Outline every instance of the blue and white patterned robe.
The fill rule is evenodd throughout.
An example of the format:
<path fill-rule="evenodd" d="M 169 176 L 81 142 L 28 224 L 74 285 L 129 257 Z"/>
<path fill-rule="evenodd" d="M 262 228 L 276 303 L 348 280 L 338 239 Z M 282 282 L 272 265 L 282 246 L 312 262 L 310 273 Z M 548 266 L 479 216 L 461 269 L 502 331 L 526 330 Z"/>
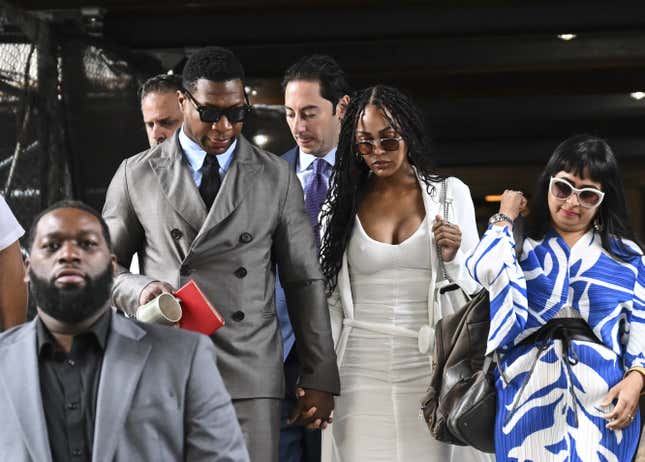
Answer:
<path fill-rule="evenodd" d="M 607 421 L 601 416 L 609 410 L 599 406 L 609 389 L 622 379 L 627 368 L 645 365 L 645 264 L 640 250 L 633 242 L 624 242 L 638 254 L 619 261 L 613 258 L 602 248 L 599 235 L 590 229 L 571 249 L 553 229 L 540 241 L 525 239 L 519 263 L 516 258 L 512 234 L 505 227 L 491 226 L 466 262 L 472 276 L 490 292 L 491 324 L 487 348 L 489 353 L 498 350 L 502 355 L 501 366 L 509 383 L 496 374 L 498 398 L 495 441 L 497 461 L 535 461 L 628 462 L 633 457 L 638 440 L 639 416 L 625 430 L 613 431 L 605 428 Z M 533 374 L 522 392 L 520 388 L 538 353 L 536 345 L 517 345 L 555 316 L 561 317 L 564 312 L 583 318 L 603 344 L 573 340 L 571 353 L 563 352 L 561 340 L 552 341 L 539 355 Z"/>

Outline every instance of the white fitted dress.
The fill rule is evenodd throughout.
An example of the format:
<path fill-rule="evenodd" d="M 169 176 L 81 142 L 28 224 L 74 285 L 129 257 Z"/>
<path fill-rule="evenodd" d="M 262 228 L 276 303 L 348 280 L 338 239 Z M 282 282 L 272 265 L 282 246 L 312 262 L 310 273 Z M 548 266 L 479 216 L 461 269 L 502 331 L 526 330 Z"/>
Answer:
<path fill-rule="evenodd" d="M 354 300 L 355 318 L 340 369 L 342 395 L 336 399 L 333 430 L 335 444 L 335 460 L 339 462 L 378 461 L 444 461 L 450 459 L 451 447 L 435 441 L 429 433 L 423 419 L 419 415 L 419 401 L 428 386 L 430 373 L 430 356 L 419 352 L 417 338 L 387 333 L 390 326 L 415 330 L 428 323 L 428 286 L 430 282 L 429 247 L 430 241 L 425 220 L 413 235 L 398 245 L 385 244 L 374 240 L 366 234 L 357 216 L 347 251 L 351 288 Z"/>
<path fill-rule="evenodd" d="M 338 286 L 329 301 L 331 318 L 341 378 L 341 395 L 335 398 L 334 423 L 323 433 L 322 462 L 490 462 L 495 458 L 470 448 L 446 445 L 433 439 L 420 413 L 420 402 L 426 391 L 430 380 L 432 350 L 422 353 L 420 329 L 428 329 L 439 317 L 433 303 L 429 303 L 429 294 L 433 294 L 437 264 L 432 251 L 431 221 L 440 212 L 438 202 L 428 194 L 426 187 L 421 183 L 426 216 L 416 232 L 396 246 L 376 241 L 368 236 L 357 217 L 338 278 Z M 452 280 L 457 282 L 468 292 L 475 292 L 479 287 L 467 273 L 463 261 L 478 241 L 473 203 L 467 186 L 455 178 L 448 179 L 449 221 L 459 225 L 462 231 L 462 246 L 453 261 L 447 265 Z"/>

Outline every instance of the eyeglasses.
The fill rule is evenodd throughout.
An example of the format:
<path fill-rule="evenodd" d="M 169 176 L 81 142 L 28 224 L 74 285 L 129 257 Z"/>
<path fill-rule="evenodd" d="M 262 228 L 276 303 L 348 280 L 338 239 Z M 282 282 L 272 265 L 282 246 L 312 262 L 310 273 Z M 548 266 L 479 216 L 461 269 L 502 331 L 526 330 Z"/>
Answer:
<path fill-rule="evenodd" d="M 225 116 L 231 124 L 242 122 L 250 111 L 250 107 L 248 103 L 242 106 L 231 107 L 224 109 L 211 105 L 200 105 L 188 90 L 184 89 L 182 90 L 188 97 L 198 112 L 202 122 L 212 124 L 217 123 L 222 116 Z"/>
<path fill-rule="evenodd" d="M 600 205 L 604 197 L 605 193 L 595 188 L 583 188 L 579 189 L 574 187 L 570 182 L 562 178 L 550 177 L 549 192 L 557 199 L 564 201 L 568 199 L 571 195 L 575 193 L 581 206 L 587 208 L 594 208 Z"/>
<path fill-rule="evenodd" d="M 385 151 L 397 151 L 400 147 L 400 141 L 403 139 L 400 137 L 391 137 L 389 138 L 381 138 L 377 140 L 364 140 L 356 142 L 356 149 L 359 154 L 366 156 L 373 154 L 376 147 L 378 144 Z"/>

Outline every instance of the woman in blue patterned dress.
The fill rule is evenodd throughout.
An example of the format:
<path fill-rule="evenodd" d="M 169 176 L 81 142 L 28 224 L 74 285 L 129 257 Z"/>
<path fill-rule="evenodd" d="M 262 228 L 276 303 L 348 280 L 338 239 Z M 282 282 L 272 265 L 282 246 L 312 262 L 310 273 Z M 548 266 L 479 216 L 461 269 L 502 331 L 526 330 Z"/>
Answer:
<path fill-rule="evenodd" d="M 496 373 L 497 405 L 495 441 L 497 461 L 535 461 L 628 462 L 634 456 L 639 432 L 638 398 L 645 381 L 645 269 L 643 255 L 628 226 L 623 186 L 615 159 L 610 148 L 602 139 L 579 135 L 567 140 L 556 148 L 538 182 L 520 258 L 515 257 L 512 223 L 527 206 L 522 192 L 505 190 L 498 213 L 491 218 L 489 227 L 466 265 L 475 279 L 490 292 L 491 324 L 488 340 L 488 353 L 498 351 L 500 364 Z"/>

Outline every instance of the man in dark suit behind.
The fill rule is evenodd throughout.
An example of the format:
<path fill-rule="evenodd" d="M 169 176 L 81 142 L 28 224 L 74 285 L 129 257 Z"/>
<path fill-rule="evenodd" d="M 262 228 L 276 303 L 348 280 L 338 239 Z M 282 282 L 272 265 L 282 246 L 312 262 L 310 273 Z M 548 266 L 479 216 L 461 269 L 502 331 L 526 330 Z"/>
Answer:
<path fill-rule="evenodd" d="M 0 453 L 4 461 L 46 462 L 69 461 L 146 461 L 169 460 L 248 462 L 248 456 L 230 398 L 218 373 L 214 347 L 204 336 L 172 328 L 136 323 L 113 313 L 110 304 L 110 291 L 116 266 L 106 225 L 98 213 L 82 203 L 69 201 L 53 205 L 34 220 L 29 241 L 28 278 L 39 312 L 35 320 L 0 335 L 0 410 L 3 426 L 0 436 Z"/>
<path fill-rule="evenodd" d="M 183 122 L 183 116 L 177 100 L 177 94 L 181 87 L 181 77 L 173 74 L 161 74 L 152 77 L 145 81 L 139 90 L 141 112 L 149 143 L 151 147 L 171 138 Z"/>
<path fill-rule="evenodd" d="M 248 108 L 244 92 L 244 72 L 237 58 L 228 50 L 212 46 L 198 51 L 188 59 L 183 72 L 183 88 L 177 97 L 185 119 L 183 125 L 172 138 L 123 162 L 109 187 L 103 213 L 111 232 L 120 269 L 113 292 L 115 305 L 131 315 L 138 306 L 164 291 L 171 291 L 193 279 L 223 315 L 227 324 L 211 336 L 217 350 L 219 370 L 232 398 L 253 462 L 277 462 L 281 403 L 284 392 L 281 343 L 274 302 L 275 268 L 277 263 L 290 308 L 289 313 L 298 339 L 299 382 L 305 393 L 296 404 L 297 423 L 314 424 L 328 421 L 333 407 L 333 395 L 339 393 L 340 386 L 325 294 L 325 285 L 316 254 L 316 246 L 296 174 L 285 161 L 252 145 L 240 134 Z M 141 275 L 130 274 L 126 270 L 135 251 L 139 255 Z M 315 407 L 314 414 L 305 413 Z"/>
<path fill-rule="evenodd" d="M 332 168 L 335 162 L 335 153 L 339 135 L 341 121 L 348 103 L 350 89 L 343 71 L 332 57 L 321 55 L 312 55 L 301 59 L 287 70 L 282 82 L 285 100 L 286 120 L 297 145 L 282 156 L 295 172 L 303 188 L 306 208 L 317 239 L 319 235 L 318 215 L 328 187 Z M 294 346 L 296 342 L 290 320 L 284 293 L 279 280 L 276 286 L 277 310 L 284 342 L 284 348 L 286 392 L 283 402 L 280 442 L 280 462 L 320 462 L 320 430 L 306 431 L 304 427 L 289 423 L 289 413 L 297 399 L 296 382 L 300 367 Z"/>

